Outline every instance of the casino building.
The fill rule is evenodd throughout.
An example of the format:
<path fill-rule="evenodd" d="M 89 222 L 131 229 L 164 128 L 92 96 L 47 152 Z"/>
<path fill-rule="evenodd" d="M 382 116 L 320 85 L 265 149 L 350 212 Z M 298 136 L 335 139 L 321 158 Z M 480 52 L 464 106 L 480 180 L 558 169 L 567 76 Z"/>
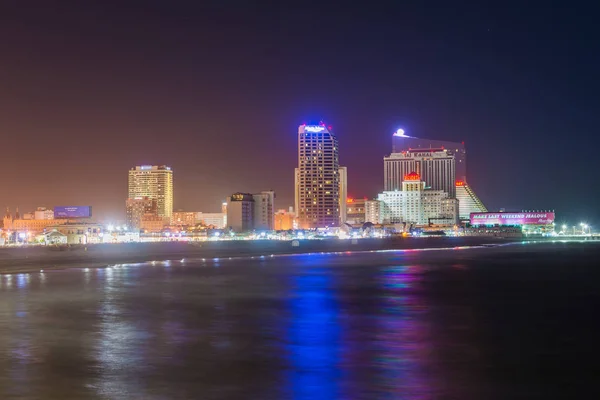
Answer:
<path fill-rule="evenodd" d="M 548 234 L 554 232 L 555 222 L 555 212 L 542 211 L 544 212 L 496 212 L 470 213 L 470 223 L 472 227 L 520 227 L 524 234 Z"/>
<path fill-rule="evenodd" d="M 483 213 L 487 212 L 487 209 L 468 184 L 464 181 L 457 180 L 455 184 L 456 184 L 456 197 L 459 202 L 459 216 L 461 221 L 469 221 L 471 213 Z"/>
<path fill-rule="evenodd" d="M 450 198 L 455 198 L 455 191 L 456 161 L 453 152 L 442 148 L 424 150 L 418 149 L 411 149 L 403 151 L 399 153 L 393 153 L 384 158 L 384 190 L 388 191 L 401 190 L 403 178 L 412 172 L 419 174 L 432 190 L 441 190 L 446 192 Z"/>
<path fill-rule="evenodd" d="M 410 171 L 417 171 L 433 190 L 443 190 L 447 192 L 450 198 L 456 198 L 459 202 L 459 213 L 461 221 L 469 221 L 470 213 L 479 213 L 488 211 L 485 206 L 468 183 L 467 178 L 466 150 L 464 142 L 453 142 L 418 138 L 406 135 L 403 129 L 398 129 L 392 137 L 392 145 L 393 153 L 389 156 L 384 158 L 385 178 L 384 187 L 388 190 L 395 190 L 400 184 L 400 178 Z"/>
<path fill-rule="evenodd" d="M 404 223 L 416 226 L 439 225 L 456 225 L 458 218 L 458 200 L 448 197 L 448 193 L 442 190 L 426 189 L 426 185 L 417 172 L 411 172 L 403 177 L 401 190 L 385 191 L 378 196 L 379 206 L 368 203 L 368 222 L 376 223 L 375 220 L 390 224 Z M 379 208 L 377 216 L 371 209 Z"/>

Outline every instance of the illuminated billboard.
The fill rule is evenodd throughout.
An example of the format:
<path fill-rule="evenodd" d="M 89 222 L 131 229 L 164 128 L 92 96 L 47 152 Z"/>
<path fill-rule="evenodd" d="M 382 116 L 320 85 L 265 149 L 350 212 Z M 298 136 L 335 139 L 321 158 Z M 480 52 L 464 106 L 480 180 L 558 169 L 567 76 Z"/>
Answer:
<path fill-rule="evenodd" d="M 520 226 L 525 225 L 548 225 L 553 223 L 555 219 L 555 214 L 552 212 L 533 212 L 529 213 L 523 212 L 519 213 L 501 212 L 490 212 L 486 213 L 470 213 L 470 221 L 471 225 L 509 225 L 513 226 L 518 225 Z"/>
<path fill-rule="evenodd" d="M 59 206 L 54 208 L 54 219 L 75 218 L 90 218 L 92 215 L 92 206 Z"/>

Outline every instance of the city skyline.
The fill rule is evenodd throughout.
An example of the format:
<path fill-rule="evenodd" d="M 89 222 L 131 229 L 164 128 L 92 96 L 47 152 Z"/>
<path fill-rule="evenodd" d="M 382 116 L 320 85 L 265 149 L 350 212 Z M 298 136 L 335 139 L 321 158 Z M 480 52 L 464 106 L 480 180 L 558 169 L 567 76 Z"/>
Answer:
<path fill-rule="evenodd" d="M 401 127 L 410 136 L 465 143 L 469 156 L 469 182 L 489 210 L 554 209 L 565 220 L 600 220 L 595 201 L 598 191 L 593 173 L 600 165 L 593 151 L 597 143 L 595 111 L 598 107 L 595 73 L 600 63 L 586 44 L 596 36 L 577 19 L 588 15 L 581 9 L 561 11 L 524 7 L 517 12 L 496 12 L 493 16 L 481 6 L 466 7 L 438 4 L 445 12 L 433 14 L 421 6 L 387 5 L 366 12 L 362 7 L 321 5 L 318 12 L 308 4 L 288 10 L 281 7 L 250 7 L 234 0 L 227 7 L 181 3 L 164 8 L 156 4 L 142 9 L 111 1 L 58 8 L 38 0 L 21 7 L 16 3 L 3 8 L 4 87 L 0 99 L 0 131 L 4 150 L 0 165 L 4 171 L 0 205 L 27 212 L 41 206 L 92 204 L 96 215 L 108 219 L 124 219 L 123 200 L 127 185 L 122 172 L 136 165 L 170 165 L 175 172 L 174 209 L 216 211 L 228 194 L 267 187 L 277 192 L 280 208 L 294 204 L 293 182 L 288 178 L 295 165 L 295 127 L 304 120 L 325 119 L 339 132 L 340 164 L 348 167 L 348 196 L 373 198 L 382 188 L 382 157 L 391 152 L 391 135 Z M 579 191 L 557 191 L 557 182 L 567 181 Z M 398 15 L 410 16 L 410 23 L 398 24 Z M 346 22 L 355 18 L 362 21 L 360 27 Z M 299 35 L 297 26 L 306 26 Z"/>

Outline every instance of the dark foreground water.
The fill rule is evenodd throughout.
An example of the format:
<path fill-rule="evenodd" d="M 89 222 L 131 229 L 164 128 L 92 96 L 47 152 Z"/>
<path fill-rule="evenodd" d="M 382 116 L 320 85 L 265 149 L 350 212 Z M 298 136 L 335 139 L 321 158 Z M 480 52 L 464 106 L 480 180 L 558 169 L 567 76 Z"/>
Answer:
<path fill-rule="evenodd" d="M 0 277 L 0 399 L 508 399 L 599 398 L 600 373 L 598 313 L 600 309 L 600 246 L 591 244 L 558 244 L 516 245 L 482 249 L 287 256 L 246 259 L 191 260 L 115 266 L 107 269 L 75 269 Z"/>

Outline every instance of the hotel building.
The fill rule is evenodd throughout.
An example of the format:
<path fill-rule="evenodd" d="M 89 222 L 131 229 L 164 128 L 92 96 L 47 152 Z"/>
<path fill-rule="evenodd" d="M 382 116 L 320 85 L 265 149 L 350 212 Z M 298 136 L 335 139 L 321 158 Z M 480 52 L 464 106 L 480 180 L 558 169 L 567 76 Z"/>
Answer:
<path fill-rule="evenodd" d="M 145 215 L 150 215 L 157 216 L 157 203 L 156 199 L 151 199 L 147 197 L 142 197 L 138 198 L 130 198 L 126 200 L 126 223 L 128 228 L 134 230 L 138 230 L 142 228 L 142 220 Z"/>
<path fill-rule="evenodd" d="M 246 232 L 254 230 L 274 230 L 274 206 L 275 192 L 271 191 L 264 191 L 256 194 L 244 193 L 233 193 L 227 200 L 227 224 L 232 231 L 237 232 Z"/>
<path fill-rule="evenodd" d="M 471 213 L 483 213 L 487 212 L 487 209 L 468 184 L 464 181 L 456 181 L 456 197 L 459 202 L 459 217 L 461 221 L 468 221 Z"/>
<path fill-rule="evenodd" d="M 404 223 L 419 226 L 423 226 L 433 224 L 440 224 L 453 225 L 457 223 L 458 219 L 458 200 L 449 197 L 447 192 L 440 190 L 426 189 L 425 184 L 418 173 L 412 172 L 404 177 L 402 184 L 402 190 L 389 191 L 385 191 L 377 196 L 380 203 L 379 208 L 380 218 L 385 223 Z M 375 219 L 370 215 L 370 219 Z"/>
<path fill-rule="evenodd" d="M 157 206 L 157 216 L 170 219 L 173 212 L 173 172 L 169 166 L 152 166 L 146 165 L 144 166 L 137 166 L 129 171 L 128 184 L 128 198 L 132 199 L 145 197 L 156 200 Z"/>
<path fill-rule="evenodd" d="M 300 125 L 298 131 L 298 167 L 295 171 L 295 208 L 300 229 L 322 228 L 339 226 L 345 219 L 345 198 L 347 174 L 346 168 L 339 165 L 339 153 L 338 140 L 331 127 L 321 123 L 317 125 Z"/>
<path fill-rule="evenodd" d="M 433 149 L 443 149 L 447 150 L 453 154 L 456 160 L 456 179 L 462 180 L 466 180 L 466 151 L 464 142 L 456 142 L 436 140 L 425 139 L 408 136 L 405 134 L 404 130 L 400 129 L 392 135 L 392 153 L 400 153 L 411 150 L 416 150 L 427 151 Z"/>
<path fill-rule="evenodd" d="M 437 148 L 438 149 L 416 150 L 406 150 L 399 153 L 393 153 L 384 158 L 384 190 L 389 191 L 400 190 L 402 186 L 402 182 L 403 178 L 412 172 L 419 174 L 426 183 L 434 190 L 441 190 L 446 192 L 450 198 L 455 198 L 455 183 L 456 179 L 455 158 L 453 153 L 447 149 Z"/>

